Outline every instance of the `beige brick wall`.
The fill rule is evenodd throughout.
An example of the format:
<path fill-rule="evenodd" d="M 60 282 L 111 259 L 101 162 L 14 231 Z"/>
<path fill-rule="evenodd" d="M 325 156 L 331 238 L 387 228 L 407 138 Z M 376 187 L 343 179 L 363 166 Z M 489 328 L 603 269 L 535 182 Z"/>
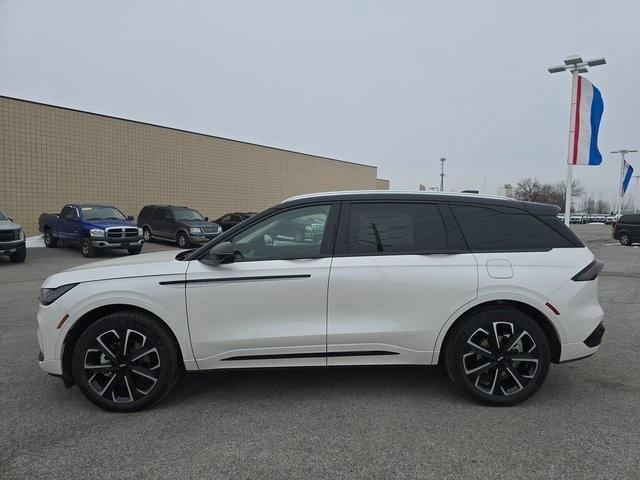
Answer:
<path fill-rule="evenodd" d="M 166 128 L 9 98 L 0 97 L 0 169 L 2 181 L 0 193 L 0 208 L 24 226 L 28 235 L 36 235 L 38 218 L 41 212 L 58 212 L 63 204 L 70 202 L 97 202 L 115 205 L 126 214 L 137 215 L 144 204 L 163 203 L 190 206 L 213 218 L 230 211 L 259 211 L 293 195 L 320 191 L 356 189 L 389 189 L 389 182 L 376 177 L 377 167 L 346 162 Z"/>

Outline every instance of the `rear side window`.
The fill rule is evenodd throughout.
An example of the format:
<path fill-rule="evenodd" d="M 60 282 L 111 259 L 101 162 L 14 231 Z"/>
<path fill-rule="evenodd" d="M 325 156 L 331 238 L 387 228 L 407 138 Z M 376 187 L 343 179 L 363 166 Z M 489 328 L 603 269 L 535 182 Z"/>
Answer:
<path fill-rule="evenodd" d="M 640 215 L 634 214 L 630 215 L 624 215 L 619 218 L 618 223 L 629 223 L 631 224 L 640 223 Z"/>
<path fill-rule="evenodd" d="M 155 207 L 151 216 L 152 220 L 159 221 L 164 221 L 164 219 L 167 213 L 168 213 L 168 209 L 161 207 Z"/>
<path fill-rule="evenodd" d="M 468 245 L 472 252 L 549 250 L 555 248 L 581 247 L 582 243 L 575 236 L 556 216 L 535 216 L 523 210 L 506 207 L 493 207 L 462 205 L 451 205 L 454 211 Z"/>
<path fill-rule="evenodd" d="M 442 251 L 447 250 L 447 230 L 437 204 L 405 203 L 353 203 L 350 208 L 348 229 L 345 253 L 353 255 L 372 254 L 418 254 L 427 252 Z"/>

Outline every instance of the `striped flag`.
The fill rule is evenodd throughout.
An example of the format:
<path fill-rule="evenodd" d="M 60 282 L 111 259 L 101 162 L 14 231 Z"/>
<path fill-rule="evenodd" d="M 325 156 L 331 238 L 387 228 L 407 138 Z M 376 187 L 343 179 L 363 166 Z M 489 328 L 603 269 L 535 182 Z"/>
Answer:
<path fill-rule="evenodd" d="M 602 157 L 597 145 L 599 125 L 603 112 L 604 104 L 600 91 L 587 79 L 579 75 L 574 80 L 572 105 L 568 165 L 600 165 Z"/>
<path fill-rule="evenodd" d="M 620 197 L 623 197 L 632 179 L 634 170 L 632 166 L 625 160 L 623 163 L 622 178 L 620 194 Z"/>

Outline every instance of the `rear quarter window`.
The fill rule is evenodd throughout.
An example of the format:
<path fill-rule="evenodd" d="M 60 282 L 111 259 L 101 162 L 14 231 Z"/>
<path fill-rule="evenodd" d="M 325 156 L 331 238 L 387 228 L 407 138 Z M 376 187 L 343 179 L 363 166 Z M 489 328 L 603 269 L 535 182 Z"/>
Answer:
<path fill-rule="evenodd" d="M 554 248 L 567 248 L 583 246 L 579 239 L 554 215 L 538 216 L 517 208 L 467 205 L 451 205 L 469 247 L 474 252 L 513 251 L 545 251 Z"/>

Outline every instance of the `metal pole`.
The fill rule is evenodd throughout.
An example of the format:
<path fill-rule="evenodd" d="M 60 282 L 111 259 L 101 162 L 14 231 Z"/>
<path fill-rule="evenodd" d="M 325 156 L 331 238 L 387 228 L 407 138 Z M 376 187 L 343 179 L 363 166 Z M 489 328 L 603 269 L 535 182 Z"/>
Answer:
<path fill-rule="evenodd" d="M 576 126 L 575 125 L 575 114 L 577 106 L 576 101 L 576 87 L 578 79 L 578 71 L 574 68 L 572 71 L 572 85 L 571 98 L 570 119 L 569 140 L 568 144 L 567 167 L 567 173 L 565 189 L 565 207 L 564 222 L 566 226 L 570 226 L 571 203 L 573 175 L 572 153 L 573 137 Z"/>
<path fill-rule="evenodd" d="M 636 182 L 636 190 L 635 188 L 636 193 L 636 197 L 634 200 L 634 213 L 637 213 L 637 206 L 640 199 L 640 195 L 639 184 L 638 180 L 640 179 L 640 175 L 636 175 L 632 177 L 635 178 Z"/>
<path fill-rule="evenodd" d="M 445 156 L 440 159 L 441 163 L 440 184 L 440 191 L 442 192 L 444 191 L 443 186 L 444 185 L 443 183 L 445 174 L 444 173 L 444 163 L 446 160 Z"/>
<path fill-rule="evenodd" d="M 625 158 L 626 151 L 622 150 L 620 151 L 621 157 L 621 163 L 619 180 L 618 189 L 618 196 L 617 215 L 620 216 L 621 212 L 622 203 L 623 195 L 622 185 L 624 168 Z"/>

